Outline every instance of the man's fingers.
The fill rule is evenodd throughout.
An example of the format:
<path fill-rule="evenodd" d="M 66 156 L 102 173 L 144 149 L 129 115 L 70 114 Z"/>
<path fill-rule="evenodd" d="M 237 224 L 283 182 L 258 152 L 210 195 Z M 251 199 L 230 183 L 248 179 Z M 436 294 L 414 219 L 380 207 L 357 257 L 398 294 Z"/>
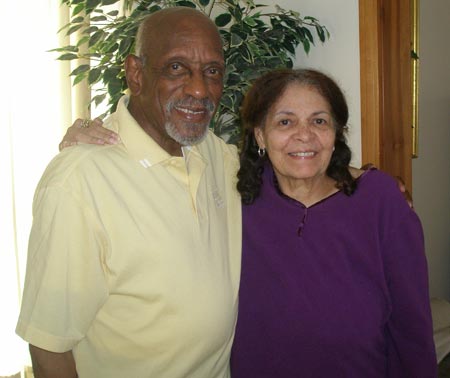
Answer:
<path fill-rule="evenodd" d="M 396 179 L 397 183 L 399 189 L 403 194 L 410 207 L 413 208 L 413 201 L 412 197 L 410 193 L 407 189 L 404 180 L 399 176 L 395 176 L 394 178 Z"/>
<path fill-rule="evenodd" d="M 399 176 L 395 176 L 395 178 L 397 182 L 397 184 L 401 192 L 405 193 L 407 190 L 406 191 L 406 186 L 403 179 Z"/>
<path fill-rule="evenodd" d="M 368 163 L 364 165 L 359 169 L 364 170 L 369 170 L 376 167 L 375 166 L 375 165 L 371 163 Z"/>

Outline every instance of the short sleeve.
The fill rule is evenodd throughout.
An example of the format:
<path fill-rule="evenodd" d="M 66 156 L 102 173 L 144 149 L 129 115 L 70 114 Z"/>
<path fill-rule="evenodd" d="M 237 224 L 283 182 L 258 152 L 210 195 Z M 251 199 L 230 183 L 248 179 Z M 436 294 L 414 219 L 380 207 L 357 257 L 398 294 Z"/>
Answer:
<path fill-rule="evenodd" d="M 31 344 L 52 352 L 64 352 L 70 350 L 83 338 L 95 315 L 106 299 L 108 290 L 102 260 L 107 246 L 103 231 L 92 210 L 81 202 L 71 191 L 61 187 L 43 187 L 36 192 L 33 205 L 33 223 L 29 243 L 26 277 L 21 310 L 16 330 L 17 334 Z"/>

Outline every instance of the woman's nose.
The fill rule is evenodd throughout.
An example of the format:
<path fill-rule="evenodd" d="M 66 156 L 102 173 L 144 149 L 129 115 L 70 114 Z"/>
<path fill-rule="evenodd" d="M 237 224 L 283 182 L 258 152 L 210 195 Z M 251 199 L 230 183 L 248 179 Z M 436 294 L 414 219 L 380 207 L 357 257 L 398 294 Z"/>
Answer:
<path fill-rule="evenodd" d="M 296 125 L 295 130 L 295 132 L 294 137 L 300 140 L 305 141 L 310 140 L 314 135 L 312 126 L 309 123 L 305 122 L 300 122 Z"/>

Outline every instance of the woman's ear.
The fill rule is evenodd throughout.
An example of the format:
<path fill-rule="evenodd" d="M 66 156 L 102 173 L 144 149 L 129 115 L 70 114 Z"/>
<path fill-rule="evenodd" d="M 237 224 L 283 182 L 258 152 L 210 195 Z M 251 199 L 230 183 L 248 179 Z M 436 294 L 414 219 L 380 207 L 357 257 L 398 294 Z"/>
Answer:
<path fill-rule="evenodd" d="M 263 131 L 261 127 L 257 127 L 254 129 L 254 133 L 256 141 L 259 147 L 259 148 L 264 149 L 265 147 L 265 143 L 264 138 Z"/>
<path fill-rule="evenodd" d="M 131 54 L 125 60 L 125 73 L 128 87 L 132 95 L 139 95 L 142 89 L 143 68 L 144 68 L 141 58 Z"/>

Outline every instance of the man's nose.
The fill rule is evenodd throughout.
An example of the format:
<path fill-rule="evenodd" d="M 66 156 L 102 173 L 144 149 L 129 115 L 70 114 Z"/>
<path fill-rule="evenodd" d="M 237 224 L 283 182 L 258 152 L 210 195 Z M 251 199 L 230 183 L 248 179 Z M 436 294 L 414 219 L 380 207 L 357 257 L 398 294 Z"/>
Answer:
<path fill-rule="evenodd" d="M 189 77 L 185 85 L 185 90 L 186 94 L 198 99 L 202 99 L 206 98 L 208 93 L 206 79 L 202 73 L 192 73 Z"/>

